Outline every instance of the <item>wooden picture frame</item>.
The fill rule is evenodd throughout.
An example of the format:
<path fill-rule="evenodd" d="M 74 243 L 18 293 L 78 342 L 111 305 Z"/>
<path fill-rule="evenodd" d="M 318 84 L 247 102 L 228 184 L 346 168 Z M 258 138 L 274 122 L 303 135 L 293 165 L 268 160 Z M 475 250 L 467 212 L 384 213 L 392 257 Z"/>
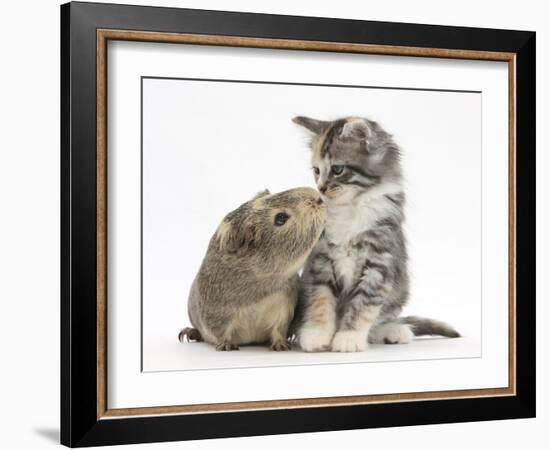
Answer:
<path fill-rule="evenodd" d="M 61 442 L 68 447 L 334 430 L 437 423 L 535 417 L 535 33 L 530 32 L 240 13 L 72 2 L 61 6 L 61 389 Z M 107 365 L 106 361 L 107 321 L 106 294 L 107 272 L 106 178 L 107 132 L 106 104 L 107 44 L 108 40 L 117 40 L 314 51 L 504 61 L 509 65 L 509 299 L 509 382 L 507 388 L 260 401 L 122 409 L 110 409 L 107 404 Z"/>

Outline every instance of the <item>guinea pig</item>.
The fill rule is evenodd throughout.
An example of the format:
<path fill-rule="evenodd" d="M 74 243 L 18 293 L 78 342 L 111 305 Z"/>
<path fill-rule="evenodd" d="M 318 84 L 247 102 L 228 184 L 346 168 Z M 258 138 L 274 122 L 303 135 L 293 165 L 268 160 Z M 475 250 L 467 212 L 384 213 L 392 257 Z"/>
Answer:
<path fill-rule="evenodd" d="M 289 350 L 288 334 L 289 326 L 292 321 L 300 287 L 299 271 L 323 231 L 326 217 L 326 209 L 318 192 L 311 188 L 297 188 L 274 194 L 263 191 L 225 216 L 209 243 L 208 249 L 191 287 L 188 302 L 188 314 L 192 327 L 185 328 L 179 332 L 179 341 L 189 340 L 204 341 L 213 345 L 220 351 L 238 350 L 238 345 L 253 344 L 268 345 L 273 351 Z"/>

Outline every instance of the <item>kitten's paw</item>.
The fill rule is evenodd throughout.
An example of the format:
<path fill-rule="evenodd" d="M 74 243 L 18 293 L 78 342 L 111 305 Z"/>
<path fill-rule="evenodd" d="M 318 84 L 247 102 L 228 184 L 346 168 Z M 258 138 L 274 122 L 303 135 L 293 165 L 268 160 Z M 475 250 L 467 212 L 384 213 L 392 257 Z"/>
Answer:
<path fill-rule="evenodd" d="M 325 351 L 329 349 L 330 344 L 333 334 L 331 330 L 325 327 L 317 326 L 305 326 L 298 332 L 297 341 L 304 352 L 316 352 Z"/>
<path fill-rule="evenodd" d="M 270 349 L 270 350 L 275 351 L 287 351 L 291 349 L 291 345 L 290 342 L 284 341 L 276 341 L 271 344 Z"/>
<path fill-rule="evenodd" d="M 222 342 L 218 344 L 215 347 L 217 351 L 228 351 L 239 350 L 239 347 L 236 345 L 229 342 Z"/>
<path fill-rule="evenodd" d="M 368 345 L 367 342 L 367 335 L 363 332 L 349 330 L 339 331 L 334 335 L 332 342 L 331 348 L 333 352 L 361 352 L 366 350 Z"/>
<path fill-rule="evenodd" d="M 379 344 L 407 344 L 411 342 L 414 336 L 413 332 L 408 325 L 399 323 L 389 323 L 378 326 L 372 330 L 369 336 L 369 342 Z"/>

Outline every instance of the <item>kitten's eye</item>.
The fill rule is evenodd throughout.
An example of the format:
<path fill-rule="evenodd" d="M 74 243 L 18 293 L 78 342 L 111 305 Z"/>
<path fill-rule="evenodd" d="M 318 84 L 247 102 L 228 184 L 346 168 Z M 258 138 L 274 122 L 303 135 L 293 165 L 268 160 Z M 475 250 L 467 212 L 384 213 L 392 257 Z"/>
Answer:
<path fill-rule="evenodd" d="M 320 173 L 320 171 L 318 167 L 313 167 L 313 171 L 315 175 L 319 175 Z"/>
<path fill-rule="evenodd" d="M 342 165 L 333 165 L 331 168 L 332 173 L 336 175 L 338 175 L 342 174 L 343 170 L 344 170 L 344 166 Z"/>
<path fill-rule="evenodd" d="M 276 226 L 281 226 L 285 224 L 289 218 L 289 215 L 285 213 L 279 213 L 277 214 L 276 214 L 274 222 Z"/>

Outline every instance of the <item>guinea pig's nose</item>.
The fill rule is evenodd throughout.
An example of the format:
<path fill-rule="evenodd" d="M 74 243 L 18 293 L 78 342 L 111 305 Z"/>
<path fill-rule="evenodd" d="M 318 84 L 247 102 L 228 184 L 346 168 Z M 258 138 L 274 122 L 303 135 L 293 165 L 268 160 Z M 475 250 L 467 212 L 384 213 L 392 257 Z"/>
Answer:
<path fill-rule="evenodd" d="M 319 198 L 317 198 L 316 203 L 317 205 L 321 205 L 323 204 L 323 200 L 320 196 Z"/>

